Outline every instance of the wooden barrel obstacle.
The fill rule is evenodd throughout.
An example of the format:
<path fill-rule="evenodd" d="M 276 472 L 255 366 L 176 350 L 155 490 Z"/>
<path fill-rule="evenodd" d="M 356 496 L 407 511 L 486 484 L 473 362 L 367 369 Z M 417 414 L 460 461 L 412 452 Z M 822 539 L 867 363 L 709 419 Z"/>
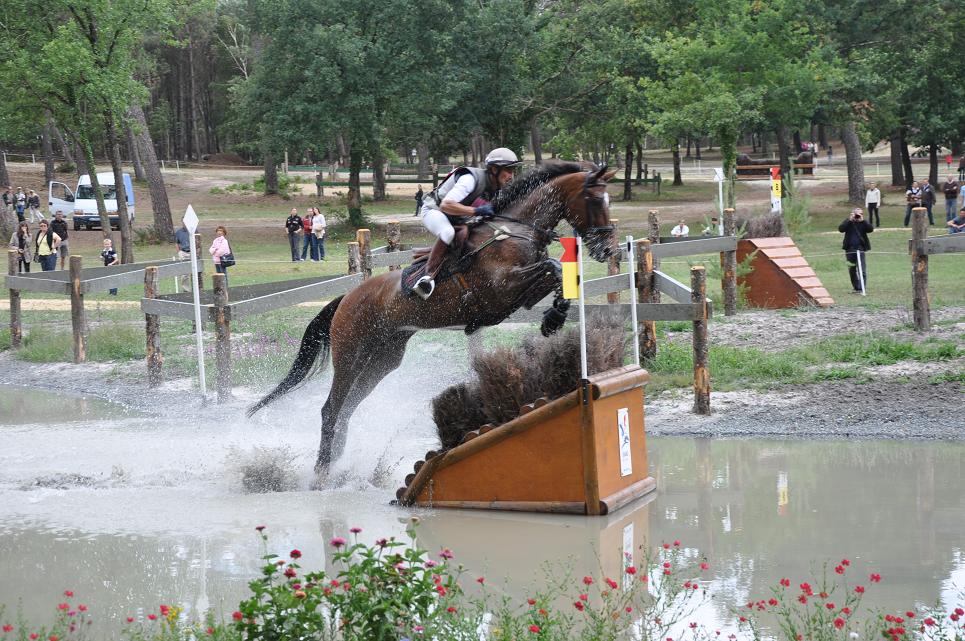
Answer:
<path fill-rule="evenodd" d="M 485 426 L 467 434 L 461 444 L 445 452 L 428 452 L 425 459 L 416 463 L 413 472 L 396 494 L 399 505 L 598 515 L 606 515 L 653 491 L 656 484 L 648 469 L 644 417 L 644 386 L 650 375 L 638 366 L 626 366 L 591 376 L 586 390 L 576 390 L 554 401 L 540 400 L 523 408 L 518 418 L 497 427 Z"/>

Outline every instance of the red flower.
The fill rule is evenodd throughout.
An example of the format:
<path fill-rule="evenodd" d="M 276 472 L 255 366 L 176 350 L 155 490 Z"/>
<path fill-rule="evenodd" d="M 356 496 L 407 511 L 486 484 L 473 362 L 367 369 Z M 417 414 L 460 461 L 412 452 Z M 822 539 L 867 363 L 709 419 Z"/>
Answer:
<path fill-rule="evenodd" d="M 546 609 L 541 608 L 537 611 L 538 615 L 539 615 L 543 617 L 548 617 L 548 613 Z"/>
<path fill-rule="evenodd" d="M 37 638 L 38 640 L 39 634 L 37 633 L 31 633 L 29 637 L 32 640 L 30 641 L 35 641 Z"/>
<path fill-rule="evenodd" d="M 925 625 L 930 627 L 935 625 L 935 620 L 931 617 L 926 617 L 923 621 Z"/>
<path fill-rule="evenodd" d="M 953 621 L 957 622 L 959 620 L 960 616 L 959 614 L 955 613 L 954 613 L 950 615 L 950 619 Z"/>
<path fill-rule="evenodd" d="M 695 622 L 691 622 L 688 626 L 692 629 L 696 629 L 697 627 L 697 623 Z"/>
<path fill-rule="evenodd" d="M 960 607 L 956 607 L 954 611 L 955 614 L 961 616 L 965 615 L 965 609 L 964 609 Z"/>
<path fill-rule="evenodd" d="M 865 588 L 863 586 L 859 585 L 857 586 L 856 586 L 854 591 L 859 594 L 863 594 L 865 592 Z"/>
<path fill-rule="evenodd" d="M 446 548 L 444 548 L 439 554 L 440 558 L 447 560 L 452 559 L 454 555 L 453 554 L 450 549 Z"/>
<path fill-rule="evenodd" d="M 669 550 L 670 548 L 670 544 L 666 543 L 663 543 L 662 547 L 664 548 L 662 549 Z"/>
<path fill-rule="evenodd" d="M 798 596 L 798 601 L 803 604 L 806 604 L 808 601 L 808 597 L 804 594 L 802 594 Z"/>
<path fill-rule="evenodd" d="M 297 549 L 293 549 L 290 553 L 290 557 L 293 559 L 297 559 L 301 557 L 302 555 L 301 551 Z"/>
<path fill-rule="evenodd" d="M 832 610 L 835 609 L 835 604 L 832 602 L 827 602 L 825 605 L 825 606 L 828 610 Z"/>
<path fill-rule="evenodd" d="M 82 604 L 78 605 L 78 610 L 82 612 L 86 612 L 88 608 L 86 605 Z"/>
<path fill-rule="evenodd" d="M 806 582 L 800 584 L 800 588 L 804 593 L 809 595 L 813 594 L 811 586 Z"/>
<path fill-rule="evenodd" d="M 48 637 L 49 641 L 57 641 L 59 640 L 59 636 L 57 635 L 53 634 Z"/>
<path fill-rule="evenodd" d="M 480 584 L 484 584 L 485 580 L 485 578 L 483 577 L 478 577 L 476 580 L 476 582 Z"/>
<path fill-rule="evenodd" d="M 4 633 L 8 633 L 12 631 L 14 627 L 10 624 L 5 624 L 2 629 Z"/>
<path fill-rule="evenodd" d="M 845 558 L 846 559 L 842 559 L 840 564 L 845 567 L 850 566 L 850 562 L 849 559 Z"/>
<path fill-rule="evenodd" d="M 739 619 L 740 622 L 746 622 L 747 619 L 743 616 L 740 616 Z"/>
<path fill-rule="evenodd" d="M 851 613 L 851 609 L 848 607 L 843 607 L 841 610 L 842 613 L 846 615 L 850 615 Z"/>
<path fill-rule="evenodd" d="M 844 619 L 840 617 L 836 617 L 834 621 L 834 626 L 839 629 L 844 627 L 845 623 Z"/>
<path fill-rule="evenodd" d="M 457 608 L 453 606 L 449 606 L 448 608 L 447 606 L 447 612 L 451 614 L 457 612 Z"/>
<path fill-rule="evenodd" d="M 777 599 L 772 597 L 768 600 L 768 604 L 772 606 L 776 606 L 779 604 L 778 603 Z"/>
<path fill-rule="evenodd" d="M 530 632 L 535 634 L 540 632 L 540 627 L 537 625 L 533 624 L 528 627 Z"/>
<path fill-rule="evenodd" d="M 362 532 L 362 528 L 356 526 L 349 529 L 350 533 L 354 534 L 358 534 Z"/>
<path fill-rule="evenodd" d="M 877 583 L 881 581 L 881 575 L 877 573 L 873 573 L 869 576 L 869 580 L 874 583 Z"/>
<path fill-rule="evenodd" d="M 65 611 L 69 609 L 69 605 L 66 603 L 61 603 L 57 606 L 59 610 Z"/>
<path fill-rule="evenodd" d="M 579 599 L 584 602 L 588 600 L 588 594 L 584 593 L 582 593 L 579 595 Z"/>
<path fill-rule="evenodd" d="M 681 544 L 679 540 L 674 540 L 673 545 L 675 547 L 679 547 Z"/>
<path fill-rule="evenodd" d="M 381 539 L 377 539 L 375 543 L 380 547 L 386 547 L 389 541 L 385 538 L 379 538 Z"/>
<path fill-rule="evenodd" d="M 132 623 L 134 622 L 134 618 L 129 616 L 126 619 L 127 623 Z"/>
<path fill-rule="evenodd" d="M 165 605 L 160 605 L 159 610 L 161 615 L 165 617 L 167 617 L 168 616 L 170 611 L 169 606 Z"/>
<path fill-rule="evenodd" d="M 573 605 L 579 611 L 584 611 L 585 607 L 581 601 L 575 601 Z"/>
<path fill-rule="evenodd" d="M 294 578 L 297 574 L 296 570 L 291 567 L 287 567 L 284 572 L 284 575 L 289 578 Z"/>
<path fill-rule="evenodd" d="M 825 599 L 828 597 L 828 593 L 822 591 L 819 595 L 820 598 Z"/>
<path fill-rule="evenodd" d="M 625 570 L 626 574 L 631 575 L 632 575 L 636 574 L 636 570 L 637 571 L 635 566 L 628 566 Z"/>
<path fill-rule="evenodd" d="M 589 576 L 584 576 L 582 580 L 583 584 L 585 585 L 589 585 L 593 584 L 593 579 Z"/>
<path fill-rule="evenodd" d="M 700 565 L 700 569 L 703 571 L 705 571 L 709 569 L 709 567 L 708 563 L 704 562 L 701 562 Z"/>
<path fill-rule="evenodd" d="M 64 596 L 70 598 L 74 596 L 74 592 L 70 590 L 65 590 L 64 592 Z"/>
<path fill-rule="evenodd" d="M 336 548 L 338 548 L 346 544 L 346 540 L 341 537 L 333 537 L 330 541 L 330 545 Z"/>
<path fill-rule="evenodd" d="M 608 586 L 612 589 L 617 589 L 618 585 L 617 582 L 609 578 L 606 578 L 605 580 Z"/>
<path fill-rule="evenodd" d="M 261 532 L 267 527 L 264 525 L 259 525 L 255 527 L 255 530 L 259 532 Z"/>
<path fill-rule="evenodd" d="M 664 575 L 669 575 L 671 574 L 671 570 L 669 569 L 664 569 L 663 572 Z"/>
<path fill-rule="evenodd" d="M 238 621 L 242 620 L 243 616 L 241 612 L 239 611 L 234 611 L 232 614 L 232 618 L 237 621 Z"/>
<path fill-rule="evenodd" d="M 783 577 L 780 581 L 780 585 L 783 587 L 789 587 L 790 583 L 789 579 Z"/>
<path fill-rule="evenodd" d="M 906 611 L 906 613 L 905 613 L 907 618 L 913 618 L 915 617 L 915 613 L 912 611 Z"/>
<path fill-rule="evenodd" d="M 668 570 L 671 566 L 671 563 L 669 562 L 664 562 L 663 565 L 664 568 L 668 568 Z"/>
<path fill-rule="evenodd" d="M 535 605 L 536 601 L 532 598 L 528 598 L 527 601 L 527 603 L 531 606 Z"/>
<path fill-rule="evenodd" d="M 147 617 L 149 620 L 153 621 L 157 619 L 157 615 L 153 614 L 148 614 Z"/>
<path fill-rule="evenodd" d="M 214 634 L 215 632 L 214 628 L 212 627 L 208 627 L 206 630 L 206 632 L 209 636 Z"/>
<path fill-rule="evenodd" d="M 835 572 L 840 575 L 843 575 L 845 570 L 844 566 L 840 565 L 839 565 L 835 567 Z"/>

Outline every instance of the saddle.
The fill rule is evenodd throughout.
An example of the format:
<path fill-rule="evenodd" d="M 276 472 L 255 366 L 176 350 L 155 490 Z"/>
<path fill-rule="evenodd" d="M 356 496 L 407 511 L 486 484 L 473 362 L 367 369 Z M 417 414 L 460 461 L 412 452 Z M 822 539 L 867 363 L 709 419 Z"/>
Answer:
<path fill-rule="evenodd" d="M 459 224 L 454 224 L 455 236 L 435 277 L 437 286 L 459 274 L 466 272 L 472 263 L 472 258 L 475 254 L 475 248 L 471 246 L 468 240 L 470 229 L 478 223 L 474 222 L 463 222 Z M 418 280 L 426 274 L 427 261 L 433 247 L 414 248 L 412 263 L 403 269 L 401 280 L 402 293 L 407 296 L 414 294 L 414 287 Z M 441 239 L 435 242 L 444 244 Z"/>

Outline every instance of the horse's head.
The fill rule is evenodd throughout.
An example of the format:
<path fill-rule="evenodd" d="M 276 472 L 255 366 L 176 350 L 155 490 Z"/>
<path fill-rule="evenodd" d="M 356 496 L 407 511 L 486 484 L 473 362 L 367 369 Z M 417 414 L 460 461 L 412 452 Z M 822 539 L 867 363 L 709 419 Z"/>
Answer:
<path fill-rule="evenodd" d="M 572 188 L 568 190 L 566 218 L 581 236 L 591 256 L 596 260 L 602 262 L 614 252 L 616 246 L 613 240 L 614 229 L 610 222 L 609 211 L 609 197 L 606 191 L 607 181 L 615 175 L 616 171 L 607 171 L 607 167 L 604 165 L 581 174 L 582 180 L 577 184 L 578 177 L 574 176 L 572 180 Z"/>

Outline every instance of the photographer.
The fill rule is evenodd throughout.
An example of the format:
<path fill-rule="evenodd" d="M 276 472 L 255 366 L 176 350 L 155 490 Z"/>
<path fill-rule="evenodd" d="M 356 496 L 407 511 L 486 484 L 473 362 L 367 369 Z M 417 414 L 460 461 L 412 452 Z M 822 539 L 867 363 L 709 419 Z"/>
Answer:
<path fill-rule="evenodd" d="M 871 247 L 867 234 L 872 233 L 874 229 L 864 218 L 862 208 L 855 208 L 847 219 L 840 224 L 838 229 L 844 236 L 842 247 L 846 253 L 846 257 L 849 267 L 849 273 L 854 293 L 861 294 L 865 293 L 867 281 L 867 267 L 866 256 Z"/>

